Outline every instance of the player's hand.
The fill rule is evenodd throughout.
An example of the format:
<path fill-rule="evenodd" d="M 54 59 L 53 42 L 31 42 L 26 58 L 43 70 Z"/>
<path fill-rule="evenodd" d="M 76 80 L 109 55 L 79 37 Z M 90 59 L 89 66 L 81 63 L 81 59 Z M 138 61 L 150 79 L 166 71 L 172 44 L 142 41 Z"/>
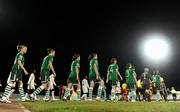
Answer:
<path fill-rule="evenodd" d="M 108 83 L 108 79 L 107 78 L 106 83 Z"/>
<path fill-rule="evenodd" d="M 79 80 L 79 77 L 76 77 L 76 80 Z"/>
<path fill-rule="evenodd" d="M 122 80 L 124 79 L 121 77 L 120 77 L 122 82 Z"/>
<path fill-rule="evenodd" d="M 56 77 L 56 73 L 53 73 L 54 77 Z"/>
<path fill-rule="evenodd" d="M 28 75 L 28 73 L 25 69 L 24 71 L 25 75 Z"/>
<path fill-rule="evenodd" d="M 97 74 L 96 76 L 96 80 L 99 80 L 99 78 Z"/>

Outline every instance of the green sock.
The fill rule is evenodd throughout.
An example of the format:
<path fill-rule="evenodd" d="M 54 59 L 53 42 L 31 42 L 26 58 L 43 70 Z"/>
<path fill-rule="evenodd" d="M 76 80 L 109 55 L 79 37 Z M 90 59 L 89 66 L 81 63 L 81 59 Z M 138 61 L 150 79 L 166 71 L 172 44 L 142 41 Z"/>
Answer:
<path fill-rule="evenodd" d="M 45 93 L 45 97 L 48 99 L 49 99 L 50 93 L 50 89 L 47 89 Z"/>
<path fill-rule="evenodd" d="M 80 99 L 81 95 L 81 90 L 79 88 L 77 91 L 78 99 Z"/>
<path fill-rule="evenodd" d="M 116 93 L 114 89 L 112 89 L 111 92 L 111 97 L 114 98 L 115 98 L 115 95 Z"/>
<path fill-rule="evenodd" d="M 32 93 L 34 97 L 35 96 L 38 95 L 43 89 L 44 91 L 44 87 L 42 86 L 39 87 Z"/>
<path fill-rule="evenodd" d="M 21 98 L 24 97 L 24 91 L 23 87 L 19 87 L 19 91 Z"/>
<path fill-rule="evenodd" d="M 91 86 L 89 89 L 89 99 L 92 99 L 93 89 Z"/>
<path fill-rule="evenodd" d="M 102 87 L 99 87 L 98 90 L 97 96 L 100 97 L 101 97 L 102 91 Z"/>
<path fill-rule="evenodd" d="M 64 94 L 64 97 L 67 98 L 67 97 L 70 93 L 71 89 L 67 88 Z"/>
<path fill-rule="evenodd" d="M 9 93 L 11 90 L 11 86 L 8 84 L 5 89 L 4 94 L 3 92 L 3 97 L 7 97 Z"/>

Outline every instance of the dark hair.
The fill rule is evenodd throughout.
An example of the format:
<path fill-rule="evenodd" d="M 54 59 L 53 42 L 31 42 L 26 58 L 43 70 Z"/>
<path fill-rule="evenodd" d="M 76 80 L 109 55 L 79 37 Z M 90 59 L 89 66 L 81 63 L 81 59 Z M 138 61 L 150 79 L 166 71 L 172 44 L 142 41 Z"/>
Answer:
<path fill-rule="evenodd" d="M 116 58 L 111 58 L 110 63 L 111 64 L 115 63 L 113 62 L 118 60 Z"/>
<path fill-rule="evenodd" d="M 125 65 L 127 66 L 126 67 L 127 69 L 131 66 L 134 66 L 130 63 L 129 63 Z"/>
<path fill-rule="evenodd" d="M 88 60 L 90 60 L 96 56 L 97 54 L 98 53 L 93 53 L 89 55 Z"/>
<path fill-rule="evenodd" d="M 73 54 L 72 60 L 76 60 L 80 55 L 79 54 L 75 54 L 74 56 Z"/>
<path fill-rule="evenodd" d="M 51 53 L 56 50 L 49 48 L 47 48 L 48 55 L 49 54 Z"/>
<path fill-rule="evenodd" d="M 17 50 L 20 51 L 21 51 L 22 48 L 27 47 L 24 45 L 17 45 Z"/>

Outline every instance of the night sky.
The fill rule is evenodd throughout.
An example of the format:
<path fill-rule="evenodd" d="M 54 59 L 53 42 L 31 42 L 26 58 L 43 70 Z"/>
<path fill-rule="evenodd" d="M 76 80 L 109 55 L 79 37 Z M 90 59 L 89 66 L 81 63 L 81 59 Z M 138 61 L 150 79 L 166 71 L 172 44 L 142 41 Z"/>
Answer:
<path fill-rule="evenodd" d="M 49 0 L 38 0 L 34 1 L 28 0 L 0 0 L 0 47 L 1 51 L 0 76 L 0 80 L 6 81 L 14 61 L 15 56 L 17 52 L 16 47 L 17 44 L 24 44 L 28 46 L 28 52 L 25 56 L 25 66 L 30 73 L 34 67 L 37 71 L 37 78 L 38 76 L 41 63 L 43 58 L 47 55 L 46 50 L 48 47 L 56 49 L 56 56 L 54 60 L 54 64 L 57 74 L 56 80 L 61 84 L 66 84 L 66 80 L 70 72 L 71 59 L 74 53 L 80 53 L 81 57 L 81 79 L 86 75 L 88 75 L 88 55 L 93 52 L 97 52 L 99 56 L 100 75 L 105 76 L 106 74 L 106 70 L 109 64 L 110 58 L 115 57 L 117 58 L 121 74 L 124 76 L 125 65 L 130 62 L 134 64 L 138 75 L 142 73 L 145 66 L 150 67 L 151 73 L 155 66 L 154 62 L 149 63 L 142 58 L 142 54 L 138 49 L 140 42 L 143 37 L 143 34 L 150 32 L 160 32 L 166 34 L 171 43 L 171 47 L 173 51 L 171 57 L 166 62 L 162 62 L 159 68 L 166 82 L 168 87 L 174 86 L 180 89 L 180 75 L 179 71 L 180 61 L 180 54 L 179 50 L 180 44 L 180 8 L 178 3 L 160 2 L 155 2 L 151 1 L 141 2 L 134 1 L 129 3 L 122 2 L 118 3 L 112 2 L 93 2 L 89 1 L 85 2 L 71 1 L 63 2 L 59 0 L 55 1 Z M 28 76 L 24 76 L 25 83 L 27 80 Z"/>

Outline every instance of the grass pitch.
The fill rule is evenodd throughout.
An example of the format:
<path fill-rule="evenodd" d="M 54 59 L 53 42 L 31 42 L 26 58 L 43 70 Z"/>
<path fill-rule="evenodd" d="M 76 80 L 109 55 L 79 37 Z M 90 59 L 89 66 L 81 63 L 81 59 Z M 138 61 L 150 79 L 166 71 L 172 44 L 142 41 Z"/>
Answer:
<path fill-rule="evenodd" d="M 100 102 L 96 101 L 86 102 L 75 102 L 77 101 L 69 102 L 57 101 L 51 102 L 38 101 L 34 102 L 23 102 L 22 104 L 27 108 L 33 112 L 180 112 L 180 102 L 141 102 L 137 102 L 133 103 L 129 102 L 121 102 L 123 101 L 115 102 L 108 101 L 106 102 Z"/>

